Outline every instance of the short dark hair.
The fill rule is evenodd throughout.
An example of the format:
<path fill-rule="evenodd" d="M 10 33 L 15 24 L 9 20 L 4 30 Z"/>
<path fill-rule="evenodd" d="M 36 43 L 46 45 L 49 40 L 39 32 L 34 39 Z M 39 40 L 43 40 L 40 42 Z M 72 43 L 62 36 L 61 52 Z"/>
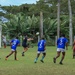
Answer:
<path fill-rule="evenodd" d="M 18 39 L 18 36 L 16 36 L 16 39 Z"/>
<path fill-rule="evenodd" d="M 41 39 L 46 39 L 43 37 L 45 36 L 41 37 Z"/>
<path fill-rule="evenodd" d="M 65 37 L 65 34 L 61 34 L 61 38 L 62 36 Z"/>

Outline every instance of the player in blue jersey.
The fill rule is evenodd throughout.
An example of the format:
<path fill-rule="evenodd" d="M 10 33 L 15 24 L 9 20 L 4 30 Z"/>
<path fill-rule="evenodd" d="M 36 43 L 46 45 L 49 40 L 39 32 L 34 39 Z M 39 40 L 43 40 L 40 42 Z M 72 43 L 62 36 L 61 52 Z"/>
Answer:
<path fill-rule="evenodd" d="M 11 43 L 11 50 L 10 54 L 6 56 L 5 60 L 7 60 L 9 56 L 13 54 L 14 52 L 14 59 L 17 60 L 17 56 L 16 58 L 17 54 L 17 53 L 16 49 L 19 44 L 20 46 L 20 40 L 19 42 L 18 37 L 14 38 L 16 39 L 11 40 L 10 45 Z"/>
<path fill-rule="evenodd" d="M 34 61 L 34 63 L 37 63 L 38 58 L 42 52 L 43 55 L 42 58 L 40 61 L 43 63 L 45 62 L 43 60 L 46 55 L 46 50 L 45 52 L 46 48 L 45 50 L 46 42 L 43 37 L 38 43 L 38 47 L 37 56 Z"/>
<path fill-rule="evenodd" d="M 57 53 L 56 57 L 53 58 L 53 62 L 56 63 L 56 59 L 59 57 L 61 52 L 62 52 L 62 57 L 60 62 L 58 63 L 60 64 L 64 64 L 62 62 L 65 56 L 65 46 L 67 51 L 68 47 L 68 39 L 64 37 L 66 36 L 64 35 L 63 33 L 59 39 L 58 37 L 57 44 Z"/>

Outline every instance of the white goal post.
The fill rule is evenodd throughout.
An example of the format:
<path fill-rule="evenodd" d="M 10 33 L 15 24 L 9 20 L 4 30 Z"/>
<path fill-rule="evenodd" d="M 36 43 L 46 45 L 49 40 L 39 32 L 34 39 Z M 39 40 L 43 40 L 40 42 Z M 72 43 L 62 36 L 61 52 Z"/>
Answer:
<path fill-rule="evenodd" d="M 0 24 L 0 49 L 1 47 L 1 40 L 2 30 L 2 26 Z"/>

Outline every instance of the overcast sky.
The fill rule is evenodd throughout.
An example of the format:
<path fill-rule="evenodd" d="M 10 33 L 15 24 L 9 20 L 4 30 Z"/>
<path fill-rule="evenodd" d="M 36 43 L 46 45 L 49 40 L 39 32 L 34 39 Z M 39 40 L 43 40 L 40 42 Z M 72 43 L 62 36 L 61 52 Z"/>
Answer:
<path fill-rule="evenodd" d="M 37 3 L 35 2 L 39 0 L 0 0 L 0 5 L 4 6 L 15 5 L 19 5 L 27 3 L 29 4 L 35 3 Z"/>

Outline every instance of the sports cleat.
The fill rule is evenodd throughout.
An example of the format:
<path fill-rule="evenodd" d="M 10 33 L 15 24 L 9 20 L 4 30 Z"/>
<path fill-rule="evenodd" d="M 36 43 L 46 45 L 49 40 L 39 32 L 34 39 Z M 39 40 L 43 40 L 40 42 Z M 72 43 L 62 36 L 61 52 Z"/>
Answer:
<path fill-rule="evenodd" d="M 8 60 L 7 56 L 5 59 L 6 60 Z"/>
<path fill-rule="evenodd" d="M 33 63 L 38 63 L 36 61 Z"/>
<path fill-rule="evenodd" d="M 43 63 L 45 62 L 43 60 L 39 60 Z"/>
<path fill-rule="evenodd" d="M 53 62 L 56 63 L 56 58 L 53 58 Z"/>
<path fill-rule="evenodd" d="M 24 53 L 22 53 L 22 56 L 24 56 Z"/>
<path fill-rule="evenodd" d="M 59 64 L 63 65 L 63 63 L 61 61 Z"/>
<path fill-rule="evenodd" d="M 17 61 L 18 61 L 18 59 L 14 59 Z"/>

